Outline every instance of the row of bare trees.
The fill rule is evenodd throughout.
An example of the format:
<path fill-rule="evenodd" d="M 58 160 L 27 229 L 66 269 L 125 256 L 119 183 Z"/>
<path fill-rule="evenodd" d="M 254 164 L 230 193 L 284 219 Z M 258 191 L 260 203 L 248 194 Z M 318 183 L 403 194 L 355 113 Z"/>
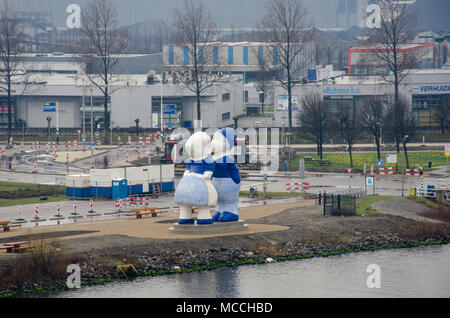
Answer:
<path fill-rule="evenodd" d="M 264 79 L 269 78 L 276 81 L 286 90 L 288 96 L 289 132 L 293 128 L 292 89 L 301 83 L 299 76 L 301 70 L 297 61 L 302 58 L 305 46 L 313 39 L 314 33 L 303 0 L 273 0 L 266 3 L 266 13 L 258 24 L 262 41 L 266 42 L 261 69 L 265 74 Z M 80 40 L 75 47 L 74 55 L 89 80 L 104 95 L 104 144 L 110 144 L 110 116 L 109 103 L 113 88 L 120 78 L 115 71 L 121 55 L 129 48 L 128 36 L 119 26 L 116 9 L 111 0 L 91 0 L 82 10 L 80 34 Z M 208 63 L 216 53 L 212 44 L 217 38 L 217 27 L 204 0 L 185 0 L 182 8 L 174 10 L 172 18 L 175 45 L 189 51 L 182 54 L 184 60 L 187 55 L 189 60 L 176 63 L 180 68 L 181 80 L 185 87 L 196 94 L 197 102 L 197 119 L 201 120 L 201 95 L 220 80 L 220 73 L 208 68 Z M 400 100 L 399 86 L 412 66 L 414 61 L 407 60 L 398 52 L 399 48 L 411 39 L 415 18 L 408 6 L 395 4 L 393 0 L 380 0 L 384 9 L 380 28 L 369 29 L 369 44 L 377 45 L 378 50 L 374 51 L 374 57 L 388 66 L 390 74 L 379 74 L 385 81 L 394 84 L 394 106 L 400 108 L 404 103 Z M 8 136 L 11 129 L 11 84 L 13 77 L 18 76 L 17 65 L 17 57 L 20 52 L 22 33 L 13 12 L 6 7 L 1 14 L 0 35 L 0 79 L 8 93 Z M 340 120 L 342 128 L 341 133 L 347 135 L 346 140 L 351 140 L 346 131 L 353 126 L 354 121 L 348 114 Z M 273 73 L 274 65 L 278 71 Z M 402 141 L 397 138 L 395 143 Z M 377 130 L 376 124 L 372 130 Z M 403 111 L 399 108 L 396 113 Z"/>
<path fill-rule="evenodd" d="M 410 105 L 407 99 L 400 95 L 396 102 L 395 96 L 381 97 L 370 97 L 360 107 L 344 105 L 339 105 L 336 109 L 332 109 L 329 101 L 323 99 L 320 94 L 309 94 L 304 97 L 301 102 L 302 106 L 297 118 L 303 132 L 308 133 L 313 139 L 317 146 L 317 153 L 321 160 L 323 159 L 323 145 L 325 138 L 329 138 L 338 136 L 346 144 L 349 155 L 351 167 L 353 167 L 353 158 L 352 154 L 355 143 L 361 140 L 361 136 L 366 135 L 372 136 L 377 148 L 378 160 L 382 157 L 381 151 L 382 147 L 382 133 L 394 144 L 398 153 L 403 149 L 406 160 L 406 167 L 409 168 L 407 144 L 414 136 L 415 130 L 415 124 Z"/>

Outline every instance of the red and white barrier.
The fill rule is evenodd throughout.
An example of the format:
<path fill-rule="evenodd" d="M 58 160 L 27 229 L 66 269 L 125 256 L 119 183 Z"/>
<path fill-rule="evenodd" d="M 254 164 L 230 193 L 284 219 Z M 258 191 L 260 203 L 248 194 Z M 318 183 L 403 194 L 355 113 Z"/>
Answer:
<path fill-rule="evenodd" d="M 89 209 L 88 213 L 93 213 L 95 212 L 94 207 L 94 203 L 93 199 L 90 199 Z"/>
<path fill-rule="evenodd" d="M 77 208 L 77 201 L 75 200 L 73 204 L 73 209 L 74 213 L 73 211 L 72 215 L 78 215 Z"/>
<path fill-rule="evenodd" d="M 56 210 L 57 214 L 54 216 L 59 217 L 63 216 L 61 214 L 61 207 L 59 201 L 57 204 L 57 208 Z"/>
<path fill-rule="evenodd" d="M 421 169 L 403 169 L 403 175 L 406 176 L 423 176 L 423 170 Z"/>
<path fill-rule="evenodd" d="M 286 191 L 292 193 L 298 191 L 304 191 L 309 190 L 309 183 L 305 182 L 296 182 L 294 183 L 286 183 Z"/>
<path fill-rule="evenodd" d="M 15 161 L 13 158 L 11 161 L 11 170 L 15 170 Z"/>
<path fill-rule="evenodd" d="M 394 167 L 390 167 L 386 168 L 379 168 L 375 169 L 375 175 L 392 175 L 397 174 L 397 169 Z"/>
<path fill-rule="evenodd" d="M 19 218 L 17 220 L 21 221 L 25 219 L 23 219 L 23 214 L 22 207 L 20 207 L 19 212 Z"/>
<path fill-rule="evenodd" d="M 128 154 L 128 152 L 126 152 L 125 155 L 125 161 L 128 162 L 129 161 L 128 157 L 129 159 Z"/>
<path fill-rule="evenodd" d="M 40 220 L 39 215 L 39 209 L 38 205 L 35 205 L 35 214 L 34 219 L 38 220 L 39 218 Z"/>

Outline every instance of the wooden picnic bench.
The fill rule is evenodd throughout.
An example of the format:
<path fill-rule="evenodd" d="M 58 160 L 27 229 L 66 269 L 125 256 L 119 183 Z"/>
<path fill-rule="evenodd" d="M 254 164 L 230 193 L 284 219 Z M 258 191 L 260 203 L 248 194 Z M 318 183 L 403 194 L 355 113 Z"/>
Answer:
<path fill-rule="evenodd" d="M 12 228 L 21 227 L 20 223 L 15 225 L 11 224 L 11 221 L 3 221 L 1 222 L 0 223 L 0 228 L 4 231 L 6 232 L 10 230 L 10 228 Z"/>
<path fill-rule="evenodd" d="M 156 217 L 159 214 L 164 213 L 168 213 L 168 211 L 166 210 L 162 210 L 160 211 L 159 212 L 157 207 L 152 207 L 150 208 L 134 209 L 131 211 L 133 212 L 125 215 L 130 216 L 136 216 L 137 219 L 142 219 L 142 217 L 148 215 L 152 215 L 152 217 Z"/>
<path fill-rule="evenodd" d="M 16 242 L 8 243 L 4 243 L 1 249 L 5 249 L 7 253 L 19 253 L 25 251 L 26 251 L 32 248 L 31 245 L 30 241 L 23 241 L 21 242 Z"/>

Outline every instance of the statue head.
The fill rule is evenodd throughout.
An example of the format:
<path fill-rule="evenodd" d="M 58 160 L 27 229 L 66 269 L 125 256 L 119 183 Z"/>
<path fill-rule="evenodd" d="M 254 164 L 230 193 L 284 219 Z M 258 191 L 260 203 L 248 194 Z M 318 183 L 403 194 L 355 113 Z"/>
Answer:
<path fill-rule="evenodd" d="M 211 149 L 210 142 L 211 140 L 208 134 L 203 132 L 197 132 L 192 135 L 187 141 L 185 145 L 185 149 L 186 153 L 191 159 L 195 161 L 202 160 L 208 157 L 211 153 Z"/>
<path fill-rule="evenodd" d="M 236 134 L 233 129 L 229 128 L 225 128 L 218 131 L 213 135 L 213 139 L 211 143 L 211 150 L 214 154 L 213 155 L 213 161 L 223 157 L 231 155 L 231 151 L 235 144 L 236 138 Z"/>

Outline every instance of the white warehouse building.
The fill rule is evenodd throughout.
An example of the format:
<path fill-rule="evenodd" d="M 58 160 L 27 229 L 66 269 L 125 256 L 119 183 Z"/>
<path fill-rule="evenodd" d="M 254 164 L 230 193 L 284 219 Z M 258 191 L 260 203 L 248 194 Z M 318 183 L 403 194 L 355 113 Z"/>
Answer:
<path fill-rule="evenodd" d="M 92 109 L 93 121 L 101 127 L 104 116 L 104 97 L 100 90 L 92 85 L 87 78 L 78 75 L 54 74 L 39 74 L 33 78 L 34 84 L 27 87 L 17 86 L 13 87 L 12 109 L 13 127 L 42 128 L 47 128 L 47 118 L 51 118 L 50 125 L 52 129 L 56 128 L 57 116 L 59 129 L 82 128 L 83 113 L 86 127 L 90 127 Z M 135 120 L 139 118 L 139 126 L 146 129 L 153 128 L 157 129 L 161 123 L 161 96 L 163 96 L 163 126 L 170 128 L 186 127 L 190 129 L 197 118 L 197 107 L 195 94 L 180 84 L 173 84 L 166 82 L 162 85 L 157 81 L 149 81 L 148 75 L 123 75 L 121 82 L 108 86 L 112 93 L 110 98 L 111 124 L 112 128 L 129 128 L 135 126 Z M 242 76 L 235 75 L 224 78 L 221 82 L 202 93 L 201 102 L 201 113 L 203 128 L 233 126 L 233 117 L 242 115 L 244 111 Z M 8 111 L 6 91 L 0 91 L 0 125 L 5 128 L 8 122 Z"/>

